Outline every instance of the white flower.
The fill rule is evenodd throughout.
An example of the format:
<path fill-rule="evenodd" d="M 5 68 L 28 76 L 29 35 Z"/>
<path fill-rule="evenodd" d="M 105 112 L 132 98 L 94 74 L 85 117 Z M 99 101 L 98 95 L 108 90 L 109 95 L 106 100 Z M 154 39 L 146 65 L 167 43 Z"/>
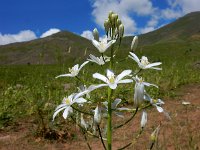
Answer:
<path fill-rule="evenodd" d="M 92 85 L 87 88 L 86 85 L 82 85 L 79 87 L 77 87 L 78 91 L 81 92 L 88 91 L 86 94 L 86 98 L 90 99 L 90 95 L 89 92 L 91 92 L 94 88 L 95 90 L 94 85 Z M 92 87 L 93 87 L 93 88 L 92 89 Z"/>
<path fill-rule="evenodd" d="M 97 106 L 94 111 L 94 122 L 97 126 L 98 125 L 101 123 L 101 110 L 98 105 Z"/>
<path fill-rule="evenodd" d="M 73 77 L 77 76 L 79 72 L 83 67 L 84 66 L 90 61 L 85 61 L 79 68 L 79 64 L 76 64 L 74 67 L 70 68 L 69 67 L 69 72 L 71 73 L 67 74 L 63 74 L 56 77 L 56 78 L 63 77 Z"/>
<path fill-rule="evenodd" d="M 142 113 L 141 124 L 141 128 L 144 128 L 147 122 L 147 112 L 144 110 Z"/>
<path fill-rule="evenodd" d="M 124 118 L 122 117 L 124 117 L 121 112 L 118 112 L 118 109 L 120 111 L 125 110 L 129 110 L 129 109 L 124 107 L 118 108 L 117 107 L 121 101 L 121 99 L 115 99 L 113 103 L 111 104 L 111 108 L 117 116 Z M 108 111 L 108 102 L 106 101 L 104 102 L 103 103 L 106 108 L 106 111 Z"/>
<path fill-rule="evenodd" d="M 87 59 L 88 61 L 93 62 L 99 65 L 104 65 L 106 61 L 107 62 L 110 61 L 110 57 L 105 57 L 103 58 L 102 56 L 98 57 L 95 57 L 95 56 L 91 54 L 89 55 L 90 59 Z"/>
<path fill-rule="evenodd" d="M 112 89 L 116 89 L 117 85 L 120 83 L 130 83 L 134 81 L 131 79 L 126 79 L 122 80 L 122 78 L 124 78 L 126 76 L 130 75 L 132 71 L 130 70 L 125 70 L 120 74 L 116 77 L 115 76 L 113 72 L 109 70 L 107 70 L 107 77 L 98 73 L 93 74 L 93 78 L 96 78 L 105 82 L 107 84 L 100 84 L 100 86 L 108 86 Z"/>
<path fill-rule="evenodd" d="M 139 76 L 137 76 L 133 78 L 136 82 L 135 86 L 134 99 L 134 105 L 137 106 L 138 106 L 143 102 L 144 98 L 144 93 L 145 91 L 144 86 L 153 86 L 157 87 L 156 85 L 148 83 L 143 81 L 143 79 L 138 77 Z"/>
<path fill-rule="evenodd" d="M 158 112 L 164 112 L 163 108 L 160 106 L 164 104 L 164 102 L 160 99 L 152 99 L 149 94 L 145 93 L 144 98 L 144 99 L 148 101 L 154 106 L 157 108 Z"/>
<path fill-rule="evenodd" d="M 154 67 L 160 65 L 163 63 L 159 62 L 153 63 L 149 63 L 148 58 L 144 56 L 143 55 L 140 61 L 139 59 L 134 53 L 130 52 L 128 53 L 130 53 L 129 57 L 135 61 L 137 62 L 138 66 L 142 69 L 149 69 L 162 70 L 162 68 Z"/>
<path fill-rule="evenodd" d="M 104 53 L 112 44 L 116 42 L 116 40 L 112 40 L 108 42 L 107 43 L 107 38 L 105 38 L 100 41 L 102 42 L 95 41 L 97 40 L 92 40 L 93 45 L 98 49 L 100 53 Z"/>
<path fill-rule="evenodd" d="M 83 114 L 81 112 L 81 119 L 80 123 L 81 127 L 87 130 L 87 129 L 89 126 L 85 121 L 83 117 Z"/>
<path fill-rule="evenodd" d="M 73 112 L 73 110 L 71 106 L 72 105 L 75 103 L 80 104 L 82 104 L 88 101 L 80 96 L 82 96 L 88 92 L 89 91 L 83 91 L 85 92 L 78 93 L 74 93 L 69 96 L 64 98 L 62 104 L 61 104 L 58 106 L 57 107 L 55 110 L 54 114 L 53 115 L 53 120 L 60 111 L 64 110 L 63 115 L 64 119 L 66 119 L 67 118 L 69 114 Z"/>
<path fill-rule="evenodd" d="M 144 98 L 145 100 L 150 102 L 153 106 L 155 106 L 158 111 L 158 112 L 162 113 L 160 112 L 164 113 L 164 114 L 167 118 L 167 119 L 171 120 L 171 118 L 168 112 L 165 111 L 161 106 L 161 105 L 166 104 L 160 99 L 152 99 L 149 94 L 145 93 Z"/>

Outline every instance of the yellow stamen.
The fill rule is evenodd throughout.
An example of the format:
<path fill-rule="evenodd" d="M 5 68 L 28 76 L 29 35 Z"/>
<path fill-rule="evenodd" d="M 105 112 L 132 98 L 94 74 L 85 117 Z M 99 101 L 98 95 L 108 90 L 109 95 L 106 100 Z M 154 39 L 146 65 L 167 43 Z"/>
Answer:
<path fill-rule="evenodd" d="M 115 82 L 115 78 L 114 75 L 110 77 L 109 80 L 110 83 L 114 83 Z"/>
<path fill-rule="evenodd" d="M 68 97 L 67 99 L 66 97 L 65 102 L 67 105 L 70 105 L 70 101 Z"/>

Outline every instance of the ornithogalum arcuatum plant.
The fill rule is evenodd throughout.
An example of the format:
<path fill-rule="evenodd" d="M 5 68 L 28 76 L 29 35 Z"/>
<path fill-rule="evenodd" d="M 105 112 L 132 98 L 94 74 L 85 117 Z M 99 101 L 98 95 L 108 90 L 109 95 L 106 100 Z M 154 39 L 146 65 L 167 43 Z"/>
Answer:
<path fill-rule="evenodd" d="M 97 51 L 99 51 L 99 56 L 89 55 L 86 61 L 81 64 L 82 65 L 77 64 L 71 68 L 69 68 L 69 72 L 65 74 L 59 75 L 55 78 L 65 77 L 63 78 L 73 78 L 82 84 L 77 86 L 78 90 L 64 97 L 61 104 L 56 108 L 53 117 L 53 121 L 61 111 L 64 119 L 71 119 L 80 127 L 84 134 L 86 140 L 88 135 L 96 137 L 100 139 L 105 150 L 112 150 L 112 134 L 115 129 L 122 127 L 132 120 L 136 114 L 136 113 L 141 112 L 141 134 L 147 122 L 147 108 L 153 106 L 157 108 L 158 112 L 163 112 L 167 114 L 161 106 L 165 103 L 160 99 L 153 99 L 145 90 L 146 87 L 158 88 L 158 86 L 144 81 L 144 80 L 140 75 L 148 69 L 154 69 L 159 71 L 163 69 L 159 66 L 163 63 L 159 62 L 150 63 L 146 56 L 142 56 L 141 59 L 134 53 L 138 43 L 138 37 L 135 35 L 131 44 L 129 55 L 125 58 L 129 58 L 132 63 L 136 63 L 138 66 L 136 71 L 129 68 L 122 70 L 116 69 L 116 65 L 121 65 L 123 61 L 117 63 L 117 52 L 119 52 L 124 33 L 124 26 L 118 15 L 111 11 L 104 23 L 106 38 L 99 38 L 99 34 L 96 28 L 93 31 L 94 39 L 91 41 Z M 134 104 L 126 108 L 121 106 L 122 100 L 115 96 L 115 92 L 118 87 L 124 84 L 129 84 L 129 87 L 134 89 L 134 93 L 131 93 Z M 82 79 L 86 79 L 79 75 L 83 68 L 90 63 L 94 63 L 95 67 L 99 67 L 98 72 L 94 72 L 91 76 L 92 80 L 88 81 Z M 130 118 L 118 125 L 113 125 L 112 122 L 113 115 L 120 117 L 126 117 L 122 114 L 125 112 L 132 114 Z M 155 140 L 160 127 L 159 125 L 152 134 Z M 124 149 L 132 144 L 132 139 L 125 146 L 120 149 Z M 97 90 L 102 91 L 98 96 L 96 93 L 94 97 L 93 92 Z M 102 95 L 106 95 L 105 99 L 100 98 Z M 90 144 L 86 141 L 89 149 L 91 149 Z M 130 67 L 130 64 L 125 66 Z M 108 91 L 105 93 L 105 88 Z M 106 69 L 104 69 L 106 65 Z"/>

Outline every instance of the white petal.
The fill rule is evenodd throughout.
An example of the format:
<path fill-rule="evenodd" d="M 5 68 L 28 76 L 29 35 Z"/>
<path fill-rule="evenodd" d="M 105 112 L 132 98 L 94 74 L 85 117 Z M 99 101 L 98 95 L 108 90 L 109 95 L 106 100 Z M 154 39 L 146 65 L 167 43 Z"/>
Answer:
<path fill-rule="evenodd" d="M 130 79 L 123 79 L 125 80 L 121 80 L 117 83 L 130 83 L 134 81 Z"/>
<path fill-rule="evenodd" d="M 140 64 L 140 60 L 139 59 L 134 53 L 130 52 L 128 52 L 132 55 L 129 55 L 129 57 L 136 61 L 139 65 Z"/>
<path fill-rule="evenodd" d="M 74 101 L 80 97 L 88 93 L 90 91 L 86 90 L 84 91 L 83 91 L 79 93 L 77 93 L 75 94 L 73 100 L 74 98 Z"/>
<path fill-rule="evenodd" d="M 160 99 L 159 98 L 157 103 L 163 105 L 161 104 L 166 104 Z"/>
<path fill-rule="evenodd" d="M 163 108 L 159 106 L 155 105 L 159 113 L 160 111 L 160 113 L 163 112 Z"/>
<path fill-rule="evenodd" d="M 79 68 L 79 64 L 76 64 L 73 68 L 73 70 L 78 70 Z"/>
<path fill-rule="evenodd" d="M 92 44 L 98 49 L 101 54 L 102 52 L 102 51 L 100 47 L 100 43 L 98 41 L 94 40 L 92 40 Z"/>
<path fill-rule="evenodd" d="M 162 68 L 154 67 L 153 67 L 149 68 L 149 69 L 162 70 Z"/>
<path fill-rule="evenodd" d="M 64 74 L 60 75 L 55 77 L 55 78 L 64 77 L 73 77 L 72 74 Z"/>
<path fill-rule="evenodd" d="M 116 109 L 122 111 L 127 111 L 131 110 L 131 109 L 123 107 L 119 108 Z"/>
<path fill-rule="evenodd" d="M 89 61 L 97 63 L 99 62 L 97 57 L 93 56 L 95 55 L 90 54 L 89 57 L 92 59 L 88 59 Z"/>
<path fill-rule="evenodd" d="M 61 108 L 56 110 L 53 115 L 53 122 L 55 118 L 59 112 L 66 108 L 67 107 L 63 107 Z"/>
<path fill-rule="evenodd" d="M 98 41 L 94 40 L 92 40 L 92 44 L 99 50 L 100 43 Z"/>
<path fill-rule="evenodd" d="M 157 88 L 159 87 L 157 85 L 146 82 L 141 82 L 146 86 L 153 86 Z"/>
<path fill-rule="evenodd" d="M 93 78 L 96 78 L 105 82 L 106 84 L 108 79 L 104 76 L 98 73 L 94 73 L 96 74 L 93 74 Z"/>
<path fill-rule="evenodd" d="M 149 94 L 145 93 L 144 98 L 144 100 L 146 100 L 150 102 L 152 101 L 152 100 Z"/>
<path fill-rule="evenodd" d="M 117 84 L 115 83 L 113 84 L 108 84 L 108 86 L 112 89 L 116 89 L 117 88 Z"/>
<path fill-rule="evenodd" d="M 121 102 L 121 99 L 115 99 L 115 100 L 112 104 L 112 109 L 116 109 L 117 105 Z"/>
<path fill-rule="evenodd" d="M 60 105 L 56 107 L 55 111 L 56 111 L 61 108 L 67 106 L 66 104 L 60 104 Z"/>
<path fill-rule="evenodd" d="M 107 70 L 107 76 L 109 79 L 114 76 L 114 73 L 108 69 Z"/>
<path fill-rule="evenodd" d="M 72 108 L 69 106 L 64 110 L 63 115 L 63 117 L 65 120 L 72 111 Z"/>
<path fill-rule="evenodd" d="M 120 81 L 120 80 L 126 76 L 131 74 L 132 70 L 124 70 L 123 72 L 119 74 L 116 78 L 116 82 Z"/>
<path fill-rule="evenodd" d="M 116 40 L 112 40 L 108 42 L 105 48 L 106 51 L 110 46 L 116 42 Z"/>
<path fill-rule="evenodd" d="M 78 103 L 83 103 L 87 102 L 87 100 L 83 98 L 77 98 L 79 99 L 75 99 L 74 102 L 75 104 L 75 102 Z"/>
<path fill-rule="evenodd" d="M 108 86 L 108 84 L 100 84 L 98 85 L 92 85 L 88 87 L 88 91 L 90 92 L 96 89 L 104 86 Z"/>
<path fill-rule="evenodd" d="M 149 68 L 163 64 L 160 62 L 155 62 L 157 63 L 152 63 L 147 65 L 146 68 Z"/>
<path fill-rule="evenodd" d="M 89 64 L 89 61 L 86 61 L 80 66 L 79 71 L 83 68 L 81 67 L 84 67 L 88 62 Z"/>

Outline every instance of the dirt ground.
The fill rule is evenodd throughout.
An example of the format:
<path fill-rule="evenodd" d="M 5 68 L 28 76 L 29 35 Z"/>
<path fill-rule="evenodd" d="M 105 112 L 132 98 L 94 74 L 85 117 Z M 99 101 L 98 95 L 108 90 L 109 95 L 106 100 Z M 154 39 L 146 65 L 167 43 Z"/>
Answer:
<path fill-rule="evenodd" d="M 132 141 L 136 141 L 126 149 L 133 150 L 131 149 L 138 150 L 149 149 L 151 144 L 150 136 L 154 129 L 161 123 L 161 126 L 157 141 L 155 144 L 153 149 L 162 150 L 196 150 L 200 149 L 200 85 L 188 85 L 183 87 L 176 91 L 179 96 L 173 99 L 169 98 L 164 99 L 165 103 L 163 108 L 170 114 L 171 120 L 167 119 L 167 118 L 163 113 L 159 113 L 156 108 L 148 109 L 148 120 L 147 125 L 141 135 L 137 135 L 140 129 L 141 112 L 137 113 L 135 118 L 130 122 L 123 127 L 114 131 L 113 138 L 113 150 L 116 150 L 126 145 Z M 26 123 L 21 122 L 17 127 L 12 127 L 11 130 L 4 130 L 0 131 L 0 149 L 3 150 L 87 150 L 88 148 L 85 142 L 83 137 L 80 133 L 78 129 L 72 127 L 72 131 L 77 135 L 75 138 L 63 141 L 54 141 L 46 140 L 33 136 L 31 129 L 31 123 L 27 121 Z M 89 142 L 93 150 L 103 150 L 100 140 L 97 138 L 89 137 Z M 124 121 L 127 119 L 114 118 L 114 124 L 117 124 L 122 121 Z M 184 102 L 190 102 L 190 104 L 186 105 L 181 104 Z M 127 114 L 125 118 L 127 118 L 131 115 Z"/>

